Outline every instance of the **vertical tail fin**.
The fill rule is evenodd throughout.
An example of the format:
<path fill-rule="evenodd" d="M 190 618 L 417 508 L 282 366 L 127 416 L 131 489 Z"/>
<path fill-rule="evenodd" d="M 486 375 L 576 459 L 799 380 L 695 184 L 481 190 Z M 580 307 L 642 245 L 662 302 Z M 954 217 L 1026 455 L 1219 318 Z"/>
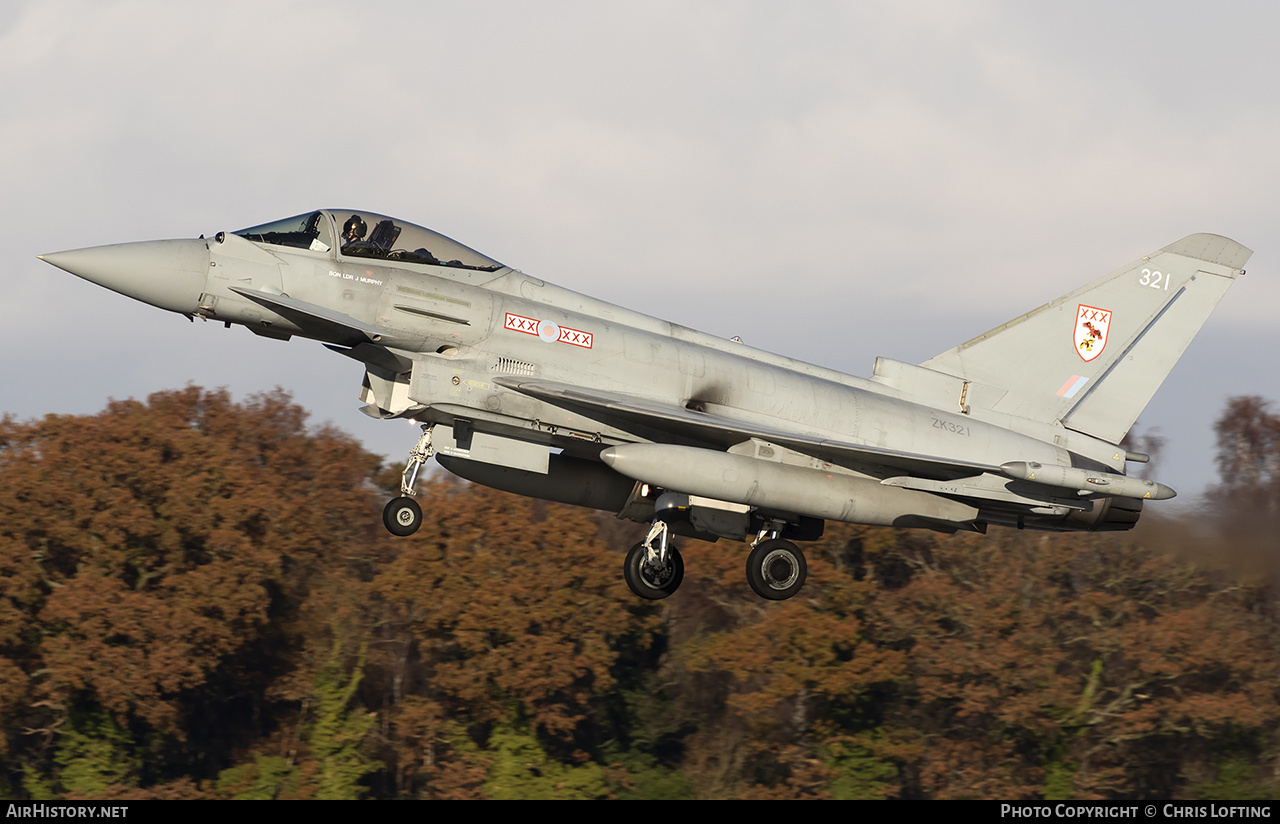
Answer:
<path fill-rule="evenodd" d="M 1196 234 L 1187 237 L 921 364 L 925 367 L 990 387 L 991 409 L 1038 421 L 1054 422 L 1113 443 L 1119 443 L 1253 253 L 1233 240 L 1213 234 Z"/>

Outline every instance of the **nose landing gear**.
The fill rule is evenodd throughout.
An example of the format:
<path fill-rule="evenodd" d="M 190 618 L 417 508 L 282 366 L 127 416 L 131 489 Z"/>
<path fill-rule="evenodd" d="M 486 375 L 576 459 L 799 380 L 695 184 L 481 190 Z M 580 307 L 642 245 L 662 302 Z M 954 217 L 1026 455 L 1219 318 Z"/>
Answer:
<path fill-rule="evenodd" d="M 422 524 L 423 517 L 421 507 L 412 498 L 416 493 L 414 489 L 419 472 L 434 452 L 431 442 L 433 426 L 423 424 L 422 434 L 411 452 L 401 480 L 401 496 L 393 499 L 385 506 L 383 513 L 383 522 L 388 531 L 397 536 L 408 536 L 416 532 Z"/>

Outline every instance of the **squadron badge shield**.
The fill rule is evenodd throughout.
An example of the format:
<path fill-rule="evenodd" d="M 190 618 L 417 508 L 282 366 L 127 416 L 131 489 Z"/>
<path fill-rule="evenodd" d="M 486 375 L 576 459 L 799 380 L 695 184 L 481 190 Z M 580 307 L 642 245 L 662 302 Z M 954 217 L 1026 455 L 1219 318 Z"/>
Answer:
<path fill-rule="evenodd" d="M 1081 304 L 1078 309 L 1074 332 L 1074 342 L 1077 352 L 1085 362 L 1091 362 L 1101 354 L 1106 345 L 1112 315 L 1111 311 Z"/>

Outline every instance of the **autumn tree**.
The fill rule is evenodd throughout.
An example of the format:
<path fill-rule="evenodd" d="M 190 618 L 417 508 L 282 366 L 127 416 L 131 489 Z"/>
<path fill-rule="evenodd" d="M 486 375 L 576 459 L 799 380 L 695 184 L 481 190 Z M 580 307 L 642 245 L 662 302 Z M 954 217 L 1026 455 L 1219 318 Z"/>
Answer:
<path fill-rule="evenodd" d="M 502 759 L 528 756 L 531 745 L 542 748 L 554 761 L 575 767 L 601 760 L 614 695 L 630 654 L 643 655 L 656 633 L 655 608 L 630 597 L 620 575 L 621 554 L 600 544 L 585 510 L 551 505 L 441 478 L 426 484 L 421 497 L 427 517 L 421 530 L 402 544 L 396 558 L 381 569 L 372 583 L 371 613 L 379 636 L 372 649 L 373 664 L 385 671 L 379 678 L 392 686 L 383 709 L 403 792 L 452 797 L 485 794 L 485 778 L 493 774 L 514 775 Z M 565 773 L 566 787 L 587 785 Z"/>
<path fill-rule="evenodd" d="M 835 524 L 808 546 L 809 584 L 789 602 L 763 602 L 745 586 L 745 544 L 683 541 L 686 584 L 664 602 L 638 601 L 621 582 L 622 551 L 636 530 L 610 516 L 513 496 L 438 476 L 419 485 L 426 522 L 415 536 L 392 540 L 378 525 L 378 509 L 399 478 L 346 436 L 306 425 L 305 414 L 279 392 L 234 404 L 226 393 L 191 388 L 113 404 L 97 415 L 0 424 L 0 791 L 28 798 L 958 798 L 1269 797 L 1276 789 L 1269 766 L 1280 759 L 1280 637 L 1275 581 L 1187 550 L 1204 537 L 1181 526 L 1116 535 L 1050 535 L 1007 530 L 955 535 Z M 1221 484 L 1213 501 L 1230 518 L 1199 518 L 1222 532 L 1214 547 L 1275 546 L 1265 518 L 1277 495 L 1277 422 L 1264 401 L 1237 398 L 1219 423 Z"/>
<path fill-rule="evenodd" d="M 880 693 L 902 675 L 904 660 L 897 650 L 876 645 L 867 633 L 866 610 L 875 586 L 851 574 L 849 546 L 863 528 L 832 524 L 823 540 L 807 546 L 808 582 L 798 597 L 782 602 L 766 602 L 750 592 L 743 574 L 748 547 L 739 542 L 685 543 L 686 579 L 680 591 L 664 602 L 672 647 L 659 664 L 654 682 L 662 686 L 656 697 L 668 699 L 644 715 L 648 737 L 682 751 L 682 770 L 699 797 L 882 797 L 894 767 L 869 755 L 861 740 L 876 728 L 875 707 Z"/>
<path fill-rule="evenodd" d="M 1221 483 L 1210 493 L 1217 506 L 1229 513 L 1228 518 L 1238 523 L 1243 518 L 1249 527 L 1260 528 L 1265 524 L 1274 529 L 1280 522 L 1280 416 L 1270 411 L 1271 403 L 1255 396 L 1231 398 L 1215 426 L 1217 438 L 1217 463 Z"/>
<path fill-rule="evenodd" d="M 293 698 L 280 682 L 300 647 L 299 607 L 323 568 L 359 566 L 382 540 L 373 529 L 377 501 L 369 484 L 377 462 L 346 435 L 305 427 L 305 413 L 279 392 L 235 404 L 226 392 L 190 388 L 112 404 L 98 416 L 50 416 L 30 423 L 0 423 L 0 712 L 5 722 L 4 759 L 10 783 L 22 783 L 21 769 L 50 776 L 69 792 L 81 785 L 68 753 L 112 747 L 128 770 L 99 773 L 119 785 L 160 785 L 183 776 L 212 778 L 239 748 L 274 729 L 281 701 Z"/>
<path fill-rule="evenodd" d="M 1268 739 L 1280 718 L 1273 685 L 1280 672 L 1265 622 L 1249 609 L 1255 595 L 1238 584 L 1163 551 L 1117 536 L 1054 536 L 1007 532 L 994 535 L 938 539 L 928 555 L 919 557 L 909 584 L 877 600 L 881 637 L 908 650 L 911 698 L 887 709 L 887 725 L 901 745 L 906 794 L 930 797 L 1167 798 L 1185 790 L 1185 771 L 1224 741 Z"/>

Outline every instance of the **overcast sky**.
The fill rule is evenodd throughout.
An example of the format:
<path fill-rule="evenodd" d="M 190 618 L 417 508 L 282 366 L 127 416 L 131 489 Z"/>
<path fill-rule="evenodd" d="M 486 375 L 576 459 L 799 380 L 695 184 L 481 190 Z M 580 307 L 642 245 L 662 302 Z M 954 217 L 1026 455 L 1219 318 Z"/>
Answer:
<path fill-rule="evenodd" d="M 323 207 L 361 208 L 426 225 L 530 274 L 696 328 L 866 377 L 877 354 L 917 363 L 1183 236 L 1204 231 L 1227 235 L 1256 251 L 1248 267 L 1137 425 L 1169 439 L 1158 477 L 1183 492 L 1184 503 L 1214 480 L 1212 425 L 1229 395 L 1258 394 L 1280 402 L 1280 238 L 1277 234 L 1280 118 L 1280 3 L 1139 2 L 535 2 L 175 2 L 171 0 L 7 0 L 0 8 L 0 212 L 5 228 L 0 263 L 0 414 L 94 413 L 108 401 L 186 385 L 227 386 L 239 397 L 281 385 L 313 412 L 400 463 L 417 436 L 405 422 L 375 422 L 357 413 L 361 366 L 307 341 L 276 342 L 169 314 L 108 292 L 35 260 L 38 253 L 116 242 L 213 234 Z"/>

